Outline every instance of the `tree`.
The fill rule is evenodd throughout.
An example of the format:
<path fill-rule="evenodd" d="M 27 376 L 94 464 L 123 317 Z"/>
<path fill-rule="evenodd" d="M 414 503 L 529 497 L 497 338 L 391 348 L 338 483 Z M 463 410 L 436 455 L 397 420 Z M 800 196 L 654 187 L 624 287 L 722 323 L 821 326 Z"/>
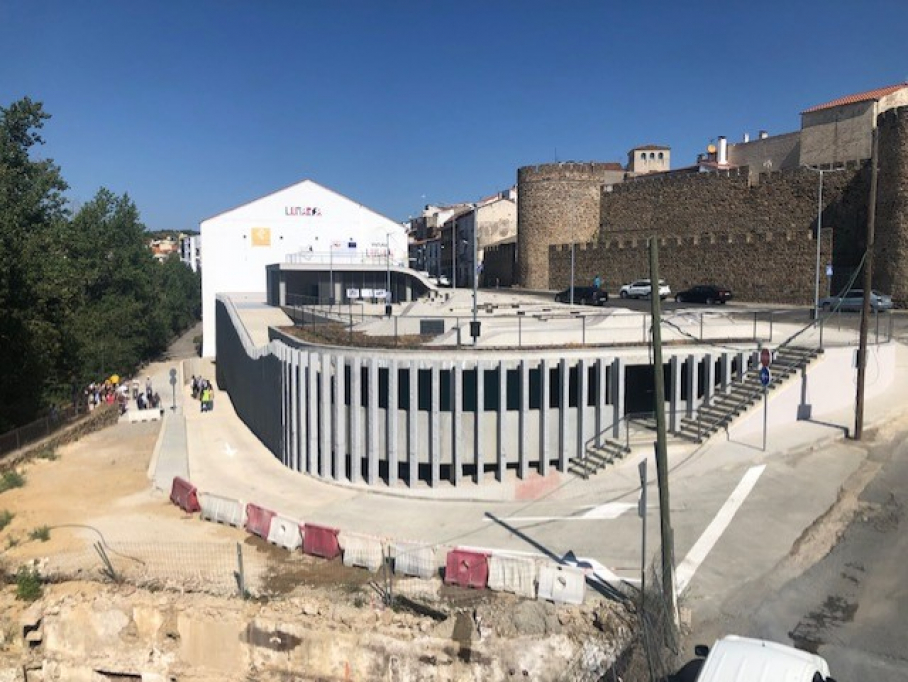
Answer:
<path fill-rule="evenodd" d="M 0 110 L 0 264 L 0 414 L 0 431 L 28 419 L 42 408 L 46 385 L 53 382 L 54 358 L 59 349 L 60 341 L 58 332 L 39 305 L 37 289 L 46 265 L 41 246 L 52 232 L 67 220 L 63 192 L 67 187 L 57 166 L 49 159 L 32 159 L 33 146 L 44 144 L 39 131 L 50 116 L 44 112 L 41 104 L 26 98 Z"/>
<path fill-rule="evenodd" d="M 48 118 L 41 105 L 26 98 L 0 111 L 0 335 L 0 432 L 32 420 L 51 404 L 70 399 L 72 382 L 82 385 L 113 374 L 128 375 L 166 349 L 166 343 L 200 316 L 200 278 L 176 259 L 160 265 L 152 258 L 138 209 L 128 195 L 117 196 L 103 187 L 71 217 L 63 195 L 66 185 L 53 161 L 32 158 L 32 147 L 44 143 L 38 132 Z"/>

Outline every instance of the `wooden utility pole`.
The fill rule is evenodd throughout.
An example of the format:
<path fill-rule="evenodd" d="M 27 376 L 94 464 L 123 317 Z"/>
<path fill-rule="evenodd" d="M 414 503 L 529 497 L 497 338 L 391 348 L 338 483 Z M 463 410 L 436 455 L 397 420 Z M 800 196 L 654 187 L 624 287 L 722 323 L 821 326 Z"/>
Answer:
<path fill-rule="evenodd" d="M 861 440 L 863 428 L 864 398 L 868 329 L 871 310 L 871 303 L 873 268 L 875 221 L 878 171 L 878 128 L 874 127 L 872 133 L 871 172 L 871 185 L 868 210 L 868 217 L 866 235 L 866 252 L 864 264 L 863 291 L 863 300 L 859 340 L 856 394 L 854 440 Z"/>
<path fill-rule="evenodd" d="M 663 596 L 673 624 L 673 640 L 675 640 L 680 627 L 675 577 L 673 532 L 670 520 L 670 509 L 666 436 L 665 403 L 661 331 L 661 299 L 659 293 L 659 274 L 657 237 L 653 236 L 650 240 L 650 267 L 654 392 L 654 408 L 656 424 L 656 439 L 655 448 L 660 514 L 662 577 Z"/>

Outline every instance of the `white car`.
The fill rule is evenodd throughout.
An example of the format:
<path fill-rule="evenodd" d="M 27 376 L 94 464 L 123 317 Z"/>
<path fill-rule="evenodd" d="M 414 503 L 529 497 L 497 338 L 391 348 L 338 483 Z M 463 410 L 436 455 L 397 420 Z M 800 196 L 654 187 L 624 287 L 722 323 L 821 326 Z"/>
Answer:
<path fill-rule="evenodd" d="M 624 285 L 620 288 L 619 295 L 622 299 L 631 298 L 649 298 L 652 294 L 652 287 L 650 279 L 641 279 Z M 672 294 L 669 286 L 665 280 L 659 279 L 659 297 L 664 300 Z"/>
<path fill-rule="evenodd" d="M 705 658 L 696 678 L 696 682 L 754 682 L 763 680 L 777 682 L 835 682 L 830 676 L 828 664 L 821 656 L 771 641 L 729 635 L 716 641 L 711 649 L 701 645 L 695 648 L 697 655 Z"/>

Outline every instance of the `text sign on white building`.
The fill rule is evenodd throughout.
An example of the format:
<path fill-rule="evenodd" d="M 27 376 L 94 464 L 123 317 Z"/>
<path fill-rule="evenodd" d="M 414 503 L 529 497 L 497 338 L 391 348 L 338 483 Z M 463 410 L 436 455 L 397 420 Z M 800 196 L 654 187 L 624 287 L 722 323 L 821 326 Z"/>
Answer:
<path fill-rule="evenodd" d="M 346 291 L 347 299 L 358 299 L 360 296 L 360 290 L 356 288 L 348 288 Z"/>

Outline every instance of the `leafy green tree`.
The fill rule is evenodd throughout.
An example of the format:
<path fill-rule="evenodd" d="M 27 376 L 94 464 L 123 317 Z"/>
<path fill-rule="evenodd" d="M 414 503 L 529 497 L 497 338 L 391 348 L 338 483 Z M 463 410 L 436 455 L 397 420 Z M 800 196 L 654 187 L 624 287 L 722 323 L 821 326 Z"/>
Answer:
<path fill-rule="evenodd" d="M 71 277 L 78 279 L 80 295 L 72 307 L 71 338 L 77 350 L 78 367 L 74 368 L 83 381 L 113 373 L 130 373 L 143 361 L 164 349 L 170 336 L 158 307 L 159 291 L 156 285 L 158 265 L 151 256 L 146 244 L 144 230 L 136 206 L 127 195 L 118 197 L 103 187 L 92 200 L 83 205 L 72 221 L 67 257 Z"/>
<path fill-rule="evenodd" d="M 117 196 L 103 188 L 71 217 L 63 193 L 66 188 L 58 167 L 50 160 L 33 158 L 33 147 L 44 143 L 38 132 L 49 117 L 39 104 L 26 98 L 0 111 L 0 333 L 0 432 L 34 419 L 51 403 L 70 398 L 70 384 L 82 385 L 115 373 L 127 375 L 165 350 L 170 340 L 200 317 L 200 277 L 174 257 L 161 264 L 154 260 L 148 247 L 148 237 L 136 206 L 128 195 Z"/>
<path fill-rule="evenodd" d="M 0 420 L 0 431 L 27 420 L 42 409 L 47 385 L 55 381 L 53 370 L 62 339 L 40 298 L 38 289 L 47 266 L 47 255 L 41 248 L 50 234 L 64 223 L 67 217 L 63 192 L 67 187 L 57 166 L 49 159 L 33 158 L 33 148 L 44 143 L 38 131 L 49 117 L 39 103 L 25 98 L 6 108 L 0 108 L 0 264 Z"/>

